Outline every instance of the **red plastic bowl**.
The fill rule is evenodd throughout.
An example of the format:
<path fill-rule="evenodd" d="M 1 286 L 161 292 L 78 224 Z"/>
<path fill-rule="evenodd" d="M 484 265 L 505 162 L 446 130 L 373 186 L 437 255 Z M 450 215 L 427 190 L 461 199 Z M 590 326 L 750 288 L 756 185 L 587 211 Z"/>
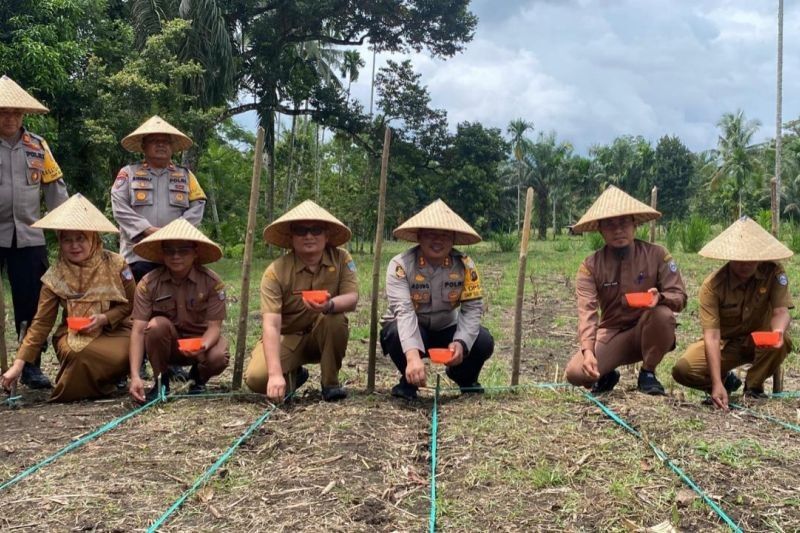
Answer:
<path fill-rule="evenodd" d="M 326 303 L 330 297 L 330 293 L 326 290 L 303 290 L 302 293 L 302 299 L 319 304 Z"/>
<path fill-rule="evenodd" d="M 433 363 L 441 364 L 445 364 L 451 361 L 453 357 L 453 352 L 448 348 L 429 348 L 428 352 L 430 359 Z"/>
<path fill-rule="evenodd" d="M 78 331 L 87 326 L 91 321 L 91 317 L 67 317 L 67 324 L 69 329 L 73 331 Z"/>
<path fill-rule="evenodd" d="M 186 338 L 178 340 L 178 345 L 180 350 L 188 352 L 195 352 L 201 349 L 203 342 L 202 338 Z"/>
<path fill-rule="evenodd" d="M 780 339 L 780 335 L 778 332 L 768 331 L 759 331 L 755 332 L 752 332 L 751 335 L 753 339 L 756 346 L 761 347 L 774 347 L 778 343 Z"/>
<path fill-rule="evenodd" d="M 629 307 L 634 308 L 643 308 L 648 307 L 653 303 L 654 295 L 648 292 L 637 292 L 635 293 L 626 293 L 625 296 Z"/>

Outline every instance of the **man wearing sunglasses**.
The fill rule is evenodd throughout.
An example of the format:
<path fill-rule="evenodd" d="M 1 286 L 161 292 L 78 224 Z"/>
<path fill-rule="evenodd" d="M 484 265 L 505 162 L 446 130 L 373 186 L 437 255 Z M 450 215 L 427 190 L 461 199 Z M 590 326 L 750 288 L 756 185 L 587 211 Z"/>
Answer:
<path fill-rule="evenodd" d="M 358 300 L 356 267 L 349 253 L 340 247 L 350 239 L 351 231 L 330 213 L 308 199 L 265 228 L 264 240 L 291 251 L 275 261 L 265 270 L 261 283 L 262 338 L 252 352 L 245 376 L 248 387 L 255 392 L 264 393 L 274 401 L 281 401 L 308 380 L 309 373 L 302 365 L 316 363 L 320 365 L 322 397 L 326 402 L 344 399 L 348 394 L 337 378 L 348 345 L 349 327 L 345 313 L 355 310 Z"/>
<path fill-rule="evenodd" d="M 130 348 L 130 394 L 137 401 L 142 402 L 154 398 L 162 386 L 169 390 L 169 374 L 167 370 L 170 365 L 185 366 L 191 365 L 189 376 L 192 382 L 190 394 L 205 391 L 205 384 L 210 378 L 223 372 L 228 365 L 229 353 L 227 340 L 221 335 L 222 324 L 226 316 L 224 284 L 219 276 L 204 265 L 218 260 L 222 254 L 220 248 L 187 221 L 179 218 L 134 246 L 135 253 L 149 261 L 163 265 L 144 276 L 137 286 L 132 315 L 133 321 Z M 155 385 L 145 396 L 143 383 L 138 371 L 143 360 L 145 349 L 154 373 Z M 181 347 L 179 339 L 199 339 L 199 347 Z"/>

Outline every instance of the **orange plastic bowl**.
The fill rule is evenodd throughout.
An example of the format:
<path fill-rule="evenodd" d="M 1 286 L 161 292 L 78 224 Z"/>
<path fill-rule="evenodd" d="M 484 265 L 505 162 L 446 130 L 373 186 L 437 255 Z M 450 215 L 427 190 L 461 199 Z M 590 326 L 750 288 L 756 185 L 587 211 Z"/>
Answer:
<path fill-rule="evenodd" d="M 306 290 L 302 292 L 302 299 L 310 301 L 318 304 L 322 304 L 327 302 L 330 296 L 329 292 L 326 290 Z"/>
<path fill-rule="evenodd" d="M 634 308 L 642 308 L 650 306 L 653 303 L 654 295 L 648 292 L 637 292 L 635 293 L 626 293 L 625 296 L 629 307 Z"/>
<path fill-rule="evenodd" d="M 202 347 L 203 342 L 202 338 L 187 338 L 178 340 L 178 345 L 181 350 L 189 352 L 194 352 L 200 350 Z"/>
<path fill-rule="evenodd" d="M 778 332 L 768 331 L 759 331 L 755 332 L 752 332 L 751 335 L 753 339 L 756 346 L 763 347 L 774 347 L 778 343 L 780 339 L 780 335 Z"/>
<path fill-rule="evenodd" d="M 451 361 L 453 357 L 453 352 L 448 348 L 432 348 L 428 350 L 428 352 L 430 359 L 433 363 L 445 364 Z"/>
<path fill-rule="evenodd" d="M 67 324 L 69 329 L 73 331 L 78 331 L 87 326 L 91 321 L 91 317 L 67 317 Z"/>

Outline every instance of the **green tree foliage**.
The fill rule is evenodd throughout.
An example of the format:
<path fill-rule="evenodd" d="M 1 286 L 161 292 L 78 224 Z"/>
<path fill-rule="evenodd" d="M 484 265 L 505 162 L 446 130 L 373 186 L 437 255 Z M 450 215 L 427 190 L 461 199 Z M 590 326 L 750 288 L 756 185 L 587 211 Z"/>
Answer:
<path fill-rule="evenodd" d="M 538 238 L 545 239 L 546 237 L 549 218 L 552 212 L 550 194 L 557 190 L 566 190 L 566 178 L 572 153 L 572 147 L 570 143 L 562 141 L 558 143 L 555 132 L 547 134 L 540 133 L 537 141 L 529 145 L 525 154 L 525 161 L 526 167 L 523 178 L 523 185 L 533 187 L 535 194 L 535 198 Z"/>
<path fill-rule="evenodd" d="M 694 159 L 689 149 L 675 136 L 663 136 L 657 144 L 654 156 L 653 169 L 653 177 L 654 183 L 658 188 L 658 208 L 663 214 L 663 221 L 667 222 L 671 220 L 685 216 L 688 208 L 688 200 L 693 194 L 692 184 L 695 170 Z"/>
<path fill-rule="evenodd" d="M 593 159 L 594 174 L 605 186 L 612 184 L 616 186 L 635 197 L 649 202 L 649 193 L 653 180 L 653 166 L 655 154 L 649 142 L 640 136 L 623 136 L 614 140 L 612 144 L 607 146 L 593 146 L 589 152 Z"/>

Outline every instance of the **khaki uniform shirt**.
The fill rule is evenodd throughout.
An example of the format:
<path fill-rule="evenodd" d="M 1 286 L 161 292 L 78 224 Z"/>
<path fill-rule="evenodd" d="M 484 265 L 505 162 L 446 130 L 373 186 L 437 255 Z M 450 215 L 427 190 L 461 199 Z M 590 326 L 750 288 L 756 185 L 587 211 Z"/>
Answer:
<path fill-rule="evenodd" d="M 178 218 L 183 217 L 195 226 L 199 225 L 202 221 L 206 197 L 194 174 L 186 168 L 171 164 L 167 167 L 158 169 L 152 167 L 146 163 L 125 166 L 121 169 L 111 190 L 112 209 L 115 219 L 120 227 L 120 253 L 129 264 L 144 259 L 133 252 L 133 246 L 143 237 L 142 233 L 150 227 L 163 227 Z"/>
<path fill-rule="evenodd" d="M 56 294 L 49 288 L 43 285 L 40 294 L 36 314 L 17 353 L 17 359 L 21 359 L 32 364 L 39 355 L 41 349 L 58 317 L 59 307 L 67 309 L 67 302 Z M 125 293 L 128 302 L 112 302 L 110 307 L 104 314 L 109 322 L 103 329 L 103 334 L 110 336 L 130 336 L 130 316 L 134 298 L 136 284 L 129 269 L 126 264 L 120 274 Z M 53 335 L 54 340 L 53 344 L 57 346 L 57 340 L 68 332 L 66 321 L 66 312 L 63 312 L 62 319 Z"/>
<path fill-rule="evenodd" d="M 731 274 L 728 263 L 705 279 L 699 291 L 700 319 L 702 330 L 719 329 L 721 338 L 728 339 L 745 336 L 754 331 L 771 330 L 772 311 L 779 307 L 794 308 L 788 288 L 788 278 L 782 266 L 776 262 L 766 261 L 760 264 L 753 277 L 745 282 L 741 282 Z"/>
<path fill-rule="evenodd" d="M 0 140 L 0 247 L 10 248 L 16 232 L 16 247 L 21 248 L 46 245 L 43 230 L 30 227 L 41 217 L 41 193 L 43 193 L 47 209 L 52 210 L 67 200 L 68 196 L 62 172 L 55 160 L 45 140 L 41 137 L 23 129 L 18 141 L 12 146 L 4 140 Z"/>
<path fill-rule="evenodd" d="M 190 337 L 203 336 L 208 326 L 207 321 L 223 321 L 226 316 L 226 298 L 224 283 L 218 275 L 207 267 L 195 265 L 186 277 L 178 283 L 173 279 L 168 269 L 163 266 L 146 274 L 137 285 L 132 316 L 134 320 L 148 321 L 154 316 L 164 316 L 174 324 L 181 337 Z"/>
<path fill-rule="evenodd" d="M 300 259 L 292 251 L 272 262 L 263 273 L 260 289 L 261 314 L 272 313 L 281 315 L 281 326 L 282 342 L 293 349 L 300 341 L 303 335 L 311 330 L 319 315 L 311 312 L 304 305 L 301 295 L 293 292 L 304 290 L 327 290 L 332 297 L 342 294 L 358 292 L 358 283 L 355 264 L 346 249 L 329 247 L 324 250 L 320 267 L 316 273 L 312 273 Z"/>
<path fill-rule="evenodd" d="M 608 343 L 618 332 L 635 326 L 646 309 L 628 307 L 625 298 L 625 293 L 644 292 L 653 287 L 657 288 L 660 294 L 659 304 L 665 306 L 678 313 L 686 306 L 687 298 L 684 284 L 676 264 L 671 255 L 663 247 L 636 239 L 623 259 L 612 247 L 605 246 L 585 259 L 579 268 L 576 281 L 576 291 L 579 323 L 578 332 L 581 349 L 594 350 L 596 342 Z"/>
<path fill-rule="evenodd" d="M 419 327 L 438 331 L 457 324 L 454 340 L 462 340 L 469 351 L 478 335 L 483 307 L 481 283 L 475 264 L 469 257 L 454 249 L 441 266 L 435 267 L 426 262 L 418 246 L 392 258 L 387 269 L 386 292 L 390 312 L 396 320 L 399 337 L 404 354 L 414 348 L 424 353 L 425 349 Z"/>

